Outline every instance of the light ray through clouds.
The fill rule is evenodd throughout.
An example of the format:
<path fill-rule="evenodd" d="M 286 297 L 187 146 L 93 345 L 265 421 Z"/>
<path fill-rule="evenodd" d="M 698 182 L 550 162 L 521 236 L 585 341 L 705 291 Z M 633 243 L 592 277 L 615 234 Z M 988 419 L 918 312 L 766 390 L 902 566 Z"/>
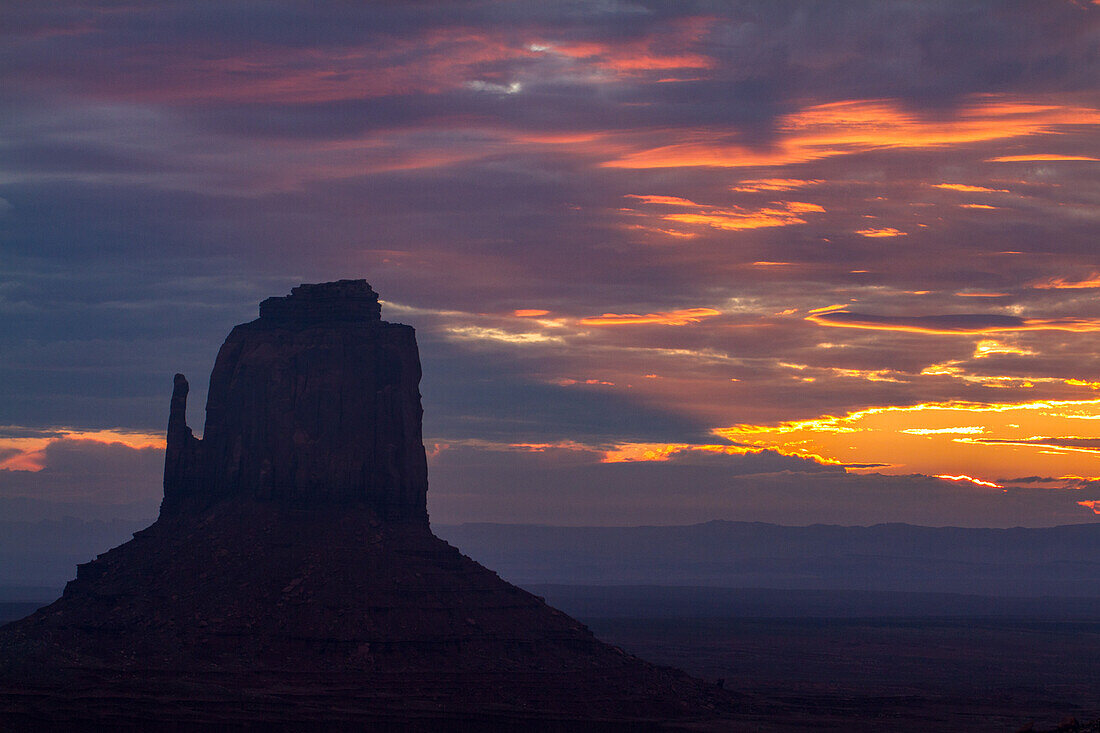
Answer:
<path fill-rule="evenodd" d="M 582 465 L 596 478 L 625 465 L 708 466 L 707 517 L 741 515 L 721 471 L 756 477 L 777 494 L 772 519 L 802 490 L 868 503 L 866 517 L 906 518 L 899 486 L 938 499 L 942 524 L 1016 520 L 979 508 L 996 493 L 1026 491 L 1034 523 L 1100 520 L 1099 384 L 1100 266 L 1094 237 L 1100 216 L 1100 102 L 1095 93 L 1100 6 L 1076 3 L 749 2 L 731 5 L 643 2 L 215 5 L 191 2 L 10 4 L 0 11 L 0 253 L 0 314 L 11 327 L 0 334 L 0 496 L 44 496 L 81 461 L 108 461 L 89 446 L 110 446 L 116 467 L 158 447 L 172 372 L 187 369 L 200 407 L 205 372 L 227 328 L 254 316 L 255 302 L 301 282 L 365 276 L 386 300 L 383 317 L 416 325 L 425 361 L 426 428 L 442 520 L 462 518 L 460 497 L 500 506 L 503 519 L 531 520 L 523 470 Z M 632 516 L 670 517 L 664 495 L 638 485 Z M 509 477 L 515 487 L 482 486 L 458 464 Z M 576 498 L 557 519 L 584 524 L 586 504 Z"/>

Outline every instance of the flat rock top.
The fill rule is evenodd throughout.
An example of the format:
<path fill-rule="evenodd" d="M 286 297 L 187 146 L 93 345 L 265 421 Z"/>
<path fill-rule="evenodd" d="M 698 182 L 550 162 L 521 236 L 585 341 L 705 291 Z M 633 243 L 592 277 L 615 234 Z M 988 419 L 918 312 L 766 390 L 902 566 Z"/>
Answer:
<path fill-rule="evenodd" d="M 262 301 L 259 308 L 261 321 L 274 324 L 312 323 L 357 321 L 364 322 L 378 322 L 382 319 L 378 295 L 365 280 L 342 280 L 333 282 L 317 284 L 303 284 L 293 288 L 288 296 L 272 297 Z"/>

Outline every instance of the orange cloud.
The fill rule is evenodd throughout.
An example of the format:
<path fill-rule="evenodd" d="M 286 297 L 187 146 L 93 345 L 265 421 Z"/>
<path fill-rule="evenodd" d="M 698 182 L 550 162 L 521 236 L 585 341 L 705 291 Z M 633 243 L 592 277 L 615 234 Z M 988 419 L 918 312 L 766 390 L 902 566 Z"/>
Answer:
<path fill-rule="evenodd" d="M 965 192 L 992 193 L 1009 193 L 1008 189 L 993 189 L 981 186 L 962 184 L 940 183 L 938 184 L 932 184 L 933 187 L 950 190 Z"/>
<path fill-rule="evenodd" d="M 811 314 L 817 314 L 843 309 L 847 307 L 846 304 L 834 304 L 827 306 L 823 307 L 809 310 L 808 312 Z"/>
<path fill-rule="evenodd" d="M 679 206 L 693 208 L 705 208 L 704 205 L 699 204 L 687 199 L 669 196 L 646 195 L 626 194 L 625 198 L 639 199 L 642 203 L 651 204 Z"/>
<path fill-rule="evenodd" d="M 674 443 L 670 444 L 660 443 L 625 443 L 606 451 L 601 459 L 601 463 L 614 463 L 652 461 L 662 462 L 667 461 L 679 453 L 692 452 L 732 455 L 740 455 L 760 452 L 759 449 L 749 449 L 739 446 L 711 444 L 707 445 L 684 444 Z"/>
<path fill-rule="evenodd" d="M 1078 281 L 1068 281 L 1062 278 L 1056 278 L 1043 283 L 1031 285 L 1035 289 L 1083 289 L 1100 288 L 1100 274 L 1093 272 L 1087 279 Z"/>
<path fill-rule="evenodd" d="M 623 46 L 594 43 L 572 43 L 568 44 L 553 44 L 546 49 L 574 59 L 586 61 L 603 70 L 628 73 L 633 72 L 684 69 L 708 69 L 714 67 L 714 62 L 705 56 L 694 54 L 662 54 L 653 52 L 638 44 Z"/>
<path fill-rule="evenodd" d="M 973 358 L 978 359 L 1000 354 L 1008 354 L 1032 356 L 1037 355 L 1035 351 L 1010 344 L 1006 344 L 992 339 L 983 339 L 976 344 Z"/>
<path fill-rule="evenodd" d="M 786 226 L 806 223 L 804 219 L 793 215 L 788 211 L 772 209 L 762 209 L 757 211 L 739 212 L 730 210 L 718 211 L 702 214 L 674 214 L 661 217 L 667 220 L 687 224 L 703 225 L 722 230 L 740 230 Z"/>
<path fill-rule="evenodd" d="M 705 318 L 721 315 L 720 311 L 709 308 L 692 308 L 674 311 L 653 313 L 643 315 L 635 314 L 622 314 L 606 313 L 601 316 L 584 318 L 580 320 L 580 324 L 601 326 L 612 325 L 631 325 L 650 324 L 673 325 L 687 325 L 696 323 Z"/>
<path fill-rule="evenodd" d="M 1100 162 L 1100 158 L 1081 156 L 1050 154 L 1024 154 L 1026 155 L 1003 156 L 986 159 L 986 162 L 1043 162 L 1066 161 L 1083 161 Z M 1083 123 L 1085 124 L 1096 124 L 1094 123 Z"/>
<path fill-rule="evenodd" d="M 572 145 L 584 143 L 589 143 L 598 140 L 600 135 L 596 133 L 550 133 L 517 134 L 513 139 L 519 142 L 552 145 Z"/>
<path fill-rule="evenodd" d="M 895 228 L 867 228 L 869 229 L 856 230 L 856 234 L 864 237 L 875 238 L 890 237 L 907 236 L 907 232 L 901 231 Z"/>
<path fill-rule="evenodd" d="M 25 471 L 36 472 L 42 470 L 45 465 L 45 455 L 42 449 L 18 449 L 7 447 L 3 452 L 3 457 L 0 457 L 0 470 Z"/>
<path fill-rule="evenodd" d="M 767 179 L 744 180 L 737 186 L 731 187 L 732 191 L 741 192 L 778 191 L 786 191 L 822 183 L 822 179 L 789 179 L 773 178 Z"/>
<path fill-rule="evenodd" d="M 757 209 L 747 209 L 740 207 L 710 207 L 687 199 L 669 196 L 627 194 L 626 198 L 639 199 L 643 204 L 681 207 L 690 211 L 678 213 L 659 214 L 656 218 L 681 224 L 709 226 L 716 229 L 730 231 L 794 225 L 807 223 L 801 216 L 810 213 L 825 213 L 825 209 L 817 204 L 796 201 L 774 202 L 769 206 Z M 680 232 L 656 227 L 633 225 L 637 228 L 680 236 L 685 236 Z M 636 214 L 634 209 L 622 209 Z"/>
<path fill-rule="evenodd" d="M 520 309 L 513 311 L 513 315 L 517 317 L 540 317 L 549 314 L 550 311 L 538 309 Z"/>
<path fill-rule="evenodd" d="M 715 62 L 705 55 L 685 52 L 668 53 L 657 48 L 657 40 L 661 41 L 661 47 L 682 49 L 690 46 L 703 35 L 716 20 L 708 17 L 692 17 L 670 22 L 659 38 L 647 37 L 632 41 L 608 43 L 592 41 L 580 42 L 565 42 L 541 41 L 528 45 L 529 49 L 542 53 L 548 53 L 569 59 L 603 73 L 624 77 L 634 77 L 656 71 L 665 72 L 679 70 L 705 70 L 715 67 Z"/>
<path fill-rule="evenodd" d="M 781 166 L 870 150 L 897 148 L 934 148 L 1050 133 L 1064 125 L 1100 125 L 1100 110 L 1084 107 L 1019 102 L 992 96 L 979 96 L 950 120 L 923 119 L 890 100 L 855 100 L 816 105 L 782 118 L 778 123 L 779 140 L 771 150 L 760 150 L 727 143 L 725 129 L 698 131 L 683 141 L 628 152 L 602 164 L 607 167 L 637 168 Z M 1041 156 L 1046 160 L 1087 159 L 1073 156 Z M 1024 159 L 1030 156 L 1009 156 L 992 160 Z"/>
<path fill-rule="evenodd" d="M 1091 510 L 1096 514 L 1100 514 L 1100 501 L 1094 500 L 1086 500 L 1077 502 L 1077 504 L 1083 507 L 1087 508 Z"/>
<path fill-rule="evenodd" d="M 35 472 L 42 470 L 45 465 L 45 450 L 53 442 L 64 440 L 96 442 L 106 444 L 120 444 L 136 450 L 152 448 L 163 449 L 165 445 L 164 434 L 114 430 L 79 430 L 67 428 L 50 429 L 44 437 L 22 437 L 8 438 L 0 437 L 0 470 L 30 471 Z M 2 426 L 9 428 L 14 426 Z"/>
<path fill-rule="evenodd" d="M 1087 387 L 1091 389 L 1100 389 L 1100 382 L 1094 381 L 1083 380 L 1071 378 L 1064 380 L 1064 384 L 1072 386 L 1080 386 Z"/>

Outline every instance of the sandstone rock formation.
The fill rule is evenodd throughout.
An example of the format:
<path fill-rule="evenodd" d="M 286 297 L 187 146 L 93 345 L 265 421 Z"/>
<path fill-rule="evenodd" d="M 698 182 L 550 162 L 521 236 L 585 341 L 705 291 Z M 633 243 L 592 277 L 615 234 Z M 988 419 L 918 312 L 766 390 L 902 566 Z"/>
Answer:
<path fill-rule="evenodd" d="M 60 600 L 0 630 L 0 719 L 25 727 L 82 724 L 98 726 L 382 726 L 434 730 L 522 725 L 527 728 L 662 727 L 676 721 L 721 717 L 731 706 L 730 694 L 673 670 L 655 667 L 598 641 L 584 626 L 477 564 L 431 533 L 426 513 L 426 461 L 421 437 L 420 368 L 413 328 L 381 321 L 377 296 L 363 280 L 296 287 L 288 297 L 264 300 L 257 320 L 232 329 L 212 371 L 203 439 L 196 439 L 186 422 L 187 379 L 176 374 L 170 409 L 162 510 L 159 519 L 131 541 L 82 566 Z"/>
<path fill-rule="evenodd" d="M 381 321 L 378 296 L 365 281 L 342 281 L 321 285 L 302 285 L 285 298 L 270 298 L 261 303 L 259 320 L 235 327 L 218 354 L 211 377 L 203 440 L 195 439 L 185 420 L 187 381 L 177 374 L 169 422 L 163 512 L 192 511 L 228 497 L 250 498 L 300 504 L 366 506 L 385 518 L 426 520 L 427 467 L 421 438 L 420 363 L 413 328 Z"/>

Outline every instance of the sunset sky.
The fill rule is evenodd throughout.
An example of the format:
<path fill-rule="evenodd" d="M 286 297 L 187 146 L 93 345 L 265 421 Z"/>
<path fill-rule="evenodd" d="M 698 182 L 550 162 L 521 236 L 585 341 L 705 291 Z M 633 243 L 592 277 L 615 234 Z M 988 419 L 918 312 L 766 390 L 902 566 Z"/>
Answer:
<path fill-rule="evenodd" d="M 420 343 L 432 520 L 654 525 L 724 519 L 800 523 L 1043 526 L 1100 520 L 1100 2 L 940 2 L 341 2 L 120 2 L 4 3 L 0 22 L 0 501 L 151 505 L 157 503 L 172 374 L 182 370 L 193 383 L 189 422 L 201 433 L 206 382 L 218 347 L 232 325 L 255 318 L 258 301 L 302 283 L 365 277 L 383 298 L 383 319 L 415 325 Z"/>

